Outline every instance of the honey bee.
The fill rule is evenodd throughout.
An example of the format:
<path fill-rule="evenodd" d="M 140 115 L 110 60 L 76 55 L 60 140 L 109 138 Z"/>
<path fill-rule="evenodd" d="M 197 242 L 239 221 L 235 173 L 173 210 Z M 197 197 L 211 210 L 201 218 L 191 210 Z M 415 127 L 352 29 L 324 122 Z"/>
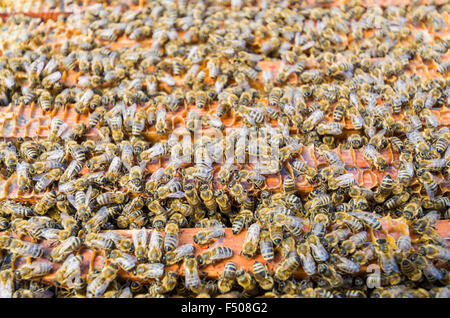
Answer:
<path fill-rule="evenodd" d="M 274 249 L 272 241 L 270 237 L 270 234 L 268 230 L 264 229 L 262 229 L 260 233 L 259 248 L 262 256 L 266 262 L 272 262 L 274 258 Z"/>
<path fill-rule="evenodd" d="M 150 238 L 148 249 L 148 261 L 152 263 L 159 263 L 161 260 L 163 252 L 163 247 L 164 241 L 163 236 L 161 232 L 157 230 L 153 230 L 151 235 Z"/>
<path fill-rule="evenodd" d="M 24 279 L 26 280 L 44 276 L 51 272 L 53 268 L 52 264 L 48 262 L 32 262 L 34 263 L 26 264 L 24 265 L 15 271 L 15 276 L 19 279 Z"/>
<path fill-rule="evenodd" d="M 190 290 L 195 293 L 200 291 L 201 286 L 201 282 L 198 271 L 198 267 L 196 258 L 192 255 L 190 255 L 184 258 L 184 260 L 183 267 L 184 265 L 185 282 L 186 288 Z"/>
<path fill-rule="evenodd" d="M 303 229 L 302 226 L 303 220 L 299 217 L 287 215 L 280 213 L 276 213 L 272 215 L 271 221 L 276 224 L 281 225 L 283 225 L 292 235 L 296 236 L 300 235 Z"/>
<path fill-rule="evenodd" d="M 277 280 L 284 281 L 288 280 L 300 264 L 300 260 L 299 256 L 295 254 L 291 254 L 291 255 L 281 262 L 279 266 L 276 270 L 274 276 Z"/>
<path fill-rule="evenodd" d="M 366 145 L 363 150 L 363 154 L 366 159 L 373 165 L 374 165 L 376 169 L 383 170 L 387 168 L 387 164 L 385 159 L 380 155 L 372 145 Z"/>
<path fill-rule="evenodd" d="M 128 272 L 133 272 L 136 266 L 136 258 L 133 256 L 122 251 L 118 249 L 114 249 L 109 253 L 108 258 L 111 262 L 112 263 L 118 266 L 124 270 Z"/>
<path fill-rule="evenodd" d="M 252 258 L 255 254 L 258 248 L 260 236 L 260 225 L 257 223 L 253 223 L 248 229 L 245 240 L 244 239 L 242 250 L 242 254 L 248 258 Z"/>
<path fill-rule="evenodd" d="M 216 211 L 217 207 L 217 204 L 214 198 L 214 195 L 211 189 L 206 183 L 199 187 L 200 197 L 208 210 L 210 214 L 212 214 Z"/>
<path fill-rule="evenodd" d="M 164 249 L 166 253 L 171 251 L 175 249 L 177 247 L 178 243 L 179 228 L 178 224 L 174 223 L 168 223 L 165 228 Z"/>
<path fill-rule="evenodd" d="M 423 184 L 427 194 L 430 199 L 433 200 L 438 187 L 437 183 L 431 173 L 427 171 L 425 171 L 421 176 L 420 174 L 419 179 L 422 183 Z"/>
<path fill-rule="evenodd" d="M 17 177 L 17 181 L 20 191 L 27 192 L 32 188 L 31 178 L 29 172 L 31 168 L 30 164 L 24 161 L 17 163 L 16 169 Z"/>
<path fill-rule="evenodd" d="M 376 241 L 375 250 L 377 257 L 378 255 L 380 265 L 382 269 L 386 274 L 387 275 L 389 275 L 393 273 L 398 273 L 399 271 L 397 264 L 391 252 L 391 249 L 386 239 L 377 239 Z"/>
<path fill-rule="evenodd" d="M 217 227 L 214 227 L 203 230 L 198 231 L 193 237 L 193 240 L 195 244 L 202 245 L 206 245 L 213 242 L 219 238 L 223 237 L 225 234 L 225 232 L 223 228 L 219 227 L 215 226 Z"/>
<path fill-rule="evenodd" d="M 81 269 L 80 267 L 83 260 L 83 255 L 78 255 L 76 256 L 71 254 L 67 258 L 56 272 L 55 275 L 55 282 L 60 285 L 67 285 L 69 288 L 73 286 L 75 279 L 81 275 Z"/>
<path fill-rule="evenodd" d="M 428 244 L 427 244 L 420 247 L 418 253 L 419 251 L 419 254 L 424 256 L 429 259 L 436 259 L 444 261 L 448 261 L 450 258 L 450 254 L 448 250 L 438 245 Z"/>
<path fill-rule="evenodd" d="M 226 214 L 226 215 L 231 214 L 231 204 L 230 200 L 228 196 L 225 192 L 221 190 L 217 190 L 214 195 L 217 204 L 221 213 Z"/>
<path fill-rule="evenodd" d="M 97 211 L 93 217 L 88 220 L 85 224 L 85 227 L 88 233 L 97 232 L 101 229 L 101 227 L 105 225 L 110 215 L 110 213 L 106 207 L 103 207 Z"/>
<path fill-rule="evenodd" d="M 167 129 L 166 114 L 166 110 L 163 108 L 161 108 L 156 111 L 156 130 L 158 134 L 166 134 L 168 127 Z"/>
<path fill-rule="evenodd" d="M 201 90 L 200 91 L 196 91 L 194 97 L 195 95 L 195 106 L 200 109 L 204 108 L 206 106 L 208 98 L 206 92 Z"/>
<path fill-rule="evenodd" d="M 197 256 L 197 262 L 199 267 L 205 266 L 212 263 L 219 262 L 225 259 L 229 258 L 233 256 L 233 251 L 231 248 L 224 246 L 215 246 L 203 252 Z"/>
<path fill-rule="evenodd" d="M 17 239 L 12 239 L 8 247 L 9 251 L 12 253 L 23 256 L 28 257 L 36 258 L 40 258 L 44 256 L 44 252 L 43 248 L 39 245 L 34 243 L 22 241 Z"/>
<path fill-rule="evenodd" d="M 249 297 L 255 293 L 257 287 L 257 283 L 254 278 L 252 274 L 242 269 L 239 269 L 236 273 L 236 281 L 244 290 L 243 298 L 244 297 Z"/>
<path fill-rule="evenodd" d="M 89 247 L 91 248 L 95 248 L 105 250 L 110 250 L 114 248 L 115 244 L 114 240 L 104 235 L 96 233 L 90 233 L 86 235 L 84 243 Z"/>
<path fill-rule="evenodd" d="M 367 138 L 364 136 L 362 136 L 357 134 L 353 134 L 348 137 L 348 143 L 352 149 L 359 149 L 366 144 L 367 144 Z"/>
<path fill-rule="evenodd" d="M 12 269 L 5 269 L 0 272 L 0 297 L 5 298 L 12 298 L 14 290 L 14 273 Z"/>
<path fill-rule="evenodd" d="M 53 190 L 48 192 L 47 192 L 36 204 L 34 209 L 37 214 L 42 215 L 46 214 L 47 211 L 55 205 L 56 205 L 56 200 L 57 196 L 56 192 Z"/>
<path fill-rule="evenodd" d="M 17 217 L 29 217 L 33 215 L 33 210 L 30 208 L 22 205 L 18 203 L 12 201 L 6 200 L 7 201 L 2 201 L 0 204 L 0 210 L 4 213 L 2 214 L 11 215 Z"/>
<path fill-rule="evenodd" d="M 143 261 L 147 259 L 147 240 L 148 236 L 146 230 L 144 229 L 139 229 L 141 230 L 136 230 L 132 232 L 132 238 L 134 246 L 134 249 L 135 255 L 138 261 Z"/>
<path fill-rule="evenodd" d="M 67 256 L 73 252 L 78 250 L 82 243 L 80 238 L 73 236 L 71 236 L 66 239 L 62 241 L 61 242 L 58 246 L 53 249 L 52 250 L 48 258 L 50 262 L 60 262 L 66 258 Z"/>
<path fill-rule="evenodd" d="M 232 231 L 234 235 L 239 234 L 243 229 L 248 227 L 253 219 L 253 215 L 252 211 L 245 209 L 239 212 L 237 216 L 233 219 L 232 226 Z"/>
<path fill-rule="evenodd" d="M 103 295 L 108 287 L 114 280 L 117 276 L 118 271 L 119 267 L 113 264 L 109 264 L 103 268 L 101 272 L 90 282 L 88 284 L 86 288 L 86 296 L 89 298 L 97 298 L 103 296 Z"/>
<path fill-rule="evenodd" d="M 167 265 L 172 265 L 177 263 L 184 259 L 188 256 L 193 255 L 194 251 L 194 246 L 191 244 L 186 244 L 179 246 L 173 250 L 165 253 L 165 260 Z"/>
<path fill-rule="evenodd" d="M 253 274 L 255 279 L 263 290 L 270 290 L 272 289 L 274 285 L 274 281 L 273 277 L 269 274 L 267 267 L 261 263 L 257 261 L 255 261 L 253 265 Z"/>
<path fill-rule="evenodd" d="M 142 132 L 145 128 L 145 126 L 147 115 L 145 111 L 146 110 L 140 110 L 136 112 L 134 118 L 132 125 L 132 135 L 136 136 L 140 136 Z"/>
<path fill-rule="evenodd" d="M 235 282 L 236 275 L 236 271 L 237 271 L 235 263 L 231 261 L 230 261 L 225 264 L 224 269 L 219 278 L 217 285 L 220 292 L 220 293 L 224 294 L 229 292 L 232 288 Z"/>
<path fill-rule="evenodd" d="M 137 265 L 135 272 L 136 270 L 136 276 L 141 279 L 146 279 L 144 280 L 150 279 L 161 278 L 164 274 L 164 265 L 160 263 L 145 263 Z"/>
<path fill-rule="evenodd" d="M 376 214 L 373 214 L 368 212 L 358 211 L 353 211 L 355 212 L 350 212 L 347 214 L 354 216 L 364 222 L 364 224 L 373 229 L 379 231 L 382 229 L 382 226 L 379 219 Z"/>
<path fill-rule="evenodd" d="M 241 183 L 240 182 L 232 181 L 229 185 L 229 187 L 228 188 L 231 195 L 236 201 L 238 204 L 242 204 L 245 200 L 247 196 L 247 193 L 245 189 Z"/>
<path fill-rule="evenodd" d="M 126 198 L 126 194 L 119 192 L 105 192 L 97 196 L 95 200 L 98 205 L 101 206 L 112 204 L 120 204 L 124 202 Z"/>
<path fill-rule="evenodd" d="M 37 181 L 35 185 L 35 191 L 38 192 L 42 192 L 54 182 L 58 180 L 63 173 L 63 172 L 62 168 L 55 168 L 57 169 L 53 169 L 46 173 L 42 175 L 38 175 L 34 177 L 33 176 L 33 180 Z"/>

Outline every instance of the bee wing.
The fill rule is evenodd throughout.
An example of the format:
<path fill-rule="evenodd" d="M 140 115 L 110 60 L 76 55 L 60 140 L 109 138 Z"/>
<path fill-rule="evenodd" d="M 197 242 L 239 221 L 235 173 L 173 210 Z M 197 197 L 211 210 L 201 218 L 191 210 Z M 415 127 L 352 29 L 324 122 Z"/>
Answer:
<path fill-rule="evenodd" d="M 78 206 L 75 200 L 75 197 L 72 195 L 67 195 L 67 198 L 70 204 L 76 209 L 78 209 Z"/>
<path fill-rule="evenodd" d="M 161 143 L 157 143 L 149 149 L 144 152 L 151 154 L 148 156 L 152 158 L 153 158 L 160 155 L 164 152 L 164 148 L 162 144 Z"/>
<path fill-rule="evenodd" d="M 176 83 L 174 78 L 169 74 L 164 72 L 163 75 L 158 78 L 158 80 L 163 82 L 169 86 L 174 86 Z"/>
<path fill-rule="evenodd" d="M 66 127 L 67 129 L 67 124 L 63 121 L 60 119 L 56 117 L 54 117 L 51 122 L 50 127 L 50 131 L 54 131 L 57 130 L 57 137 L 58 135 L 59 137 Z"/>
<path fill-rule="evenodd" d="M 140 162 L 139 166 L 142 174 L 143 174 L 147 166 L 148 162 L 147 160 L 144 160 Z"/>
<path fill-rule="evenodd" d="M 253 223 L 249 228 L 246 235 L 245 242 L 251 242 L 256 245 L 258 243 L 259 239 L 260 229 L 260 225 L 257 223 Z"/>
<path fill-rule="evenodd" d="M 17 163 L 17 168 L 16 168 L 18 176 L 19 175 L 25 175 L 26 177 L 29 167 L 30 169 L 30 164 L 24 161 Z"/>
<path fill-rule="evenodd" d="M 107 173 L 114 173 L 119 171 L 121 166 L 121 161 L 120 157 L 116 156 L 112 159 L 112 160 L 108 169 Z"/>
<path fill-rule="evenodd" d="M 210 125 L 214 127 L 222 127 L 223 125 L 222 121 L 218 118 L 216 117 L 210 116 L 209 122 L 210 120 Z"/>
<path fill-rule="evenodd" d="M 316 42 L 314 41 L 309 41 L 305 43 L 301 46 L 302 51 L 306 51 L 307 50 L 314 46 Z"/>
<path fill-rule="evenodd" d="M 347 186 L 352 184 L 355 182 L 355 178 L 353 174 L 351 173 L 347 173 L 345 174 L 340 176 L 336 178 L 336 179 L 338 186 Z"/>
<path fill-rule="evenodd" d="M 434 200 L 435 193 L 434 192 L 428 184 L 424 183 L 423 185 L 425 189 L 428 196 L 429 196 L 430 200 Z"/>
<path fill-rule="evenodd" d="M 225 258 L 224 256 L 227 256 L 227 259 L 229 255 L 226 255 L 218 253 L 211 253 L 211 255 L 210 260 L 212 261 L 221 260 Z M 212 247 L 207 251 L 211 251 L 215 248 L 217 248 L 220 246 L 218 245 L 213 247 Z M 231 256 L 235 253 L 231 252 Z"/>
<path fill-rule="evenodd" d="M 46 77 L 49 81 L 54 83 L 55 82 L 60 80 L 62 76 L 62 73 L 58 71 L 54 72 Z"/>
<path fill-rule="evenodd" d="M 103 171 L 100 171 L 92 173 L 88 174 L 85 174 L 83 177 L 87 178 L 89 180 L 93 180 L 100 177 L 104 175 L 104 172 Z"/>
<path fill-rule="evenodd" d="M 181 198 L 185 197 L 185 193 L 181 191 L 177 191 L 177 192 L 169 194 L 167 197 L 170 198 Z"/>
<path fill-rule="evenodd" d="M 381 215 L 376 214 L 368 212 L 362 211 L 354 211 L 352 212 L 348 212 L 347 214 L 358 218 L 364 220 L 369 218 L 373 218 L 380 219 L 381 217 Z"/>
<path fill-rule="evenodd" d="M 73 191 L 75 188 L 74 189 L 75 180 L 72 180 L 68 182 L 63 184 L 59 183 L 58 186 L 58 192 L 68 193 Z"/>
<path fill-rule="evenodd" d="M 193 245 L 191 244 L 185 244 L 176 248 L 174 251 L 178 257 L 184 257 L 193 254 L 195 249 Z"/>
<path fill-rule="evenodd" d="M 166 119 L 166 109 L 164 108 L 161 108 L 157 109 L 156 113 L 157 121 L 162 121 Z"/>
<path fill-rule="evenodd" d="M 46 153 L 48 154 L 47 159 L 48 160 L 58 160 L 64 157 L 65 155 L 65 154 L 64 150 L 60 149 Z"/>
<path fill-rule="evenodd" d="M 403 163 L 405 170 L 410 177 L 413 177 L 414 175 L 414 168 L 412 163 L 410 162 L 405 162 Z"/>
<path fill-rule="evenodd" d="M 57 61 L 53 58 L 51 58 L 47 63 L 44 68 L 40 70 L 43 71 L 44 71 L 45 74 L 49 74 L 53 72 L 57 67 L 58 66 Z M 36 73 L 39 74 L 40 74 L 40 71 Z M 42 66 L 44 63 L 45 62 L 42 62 Z"/>
<path fill-rule="evenodd" d="M 63 133 L 62 133 L 60 137 L 65 141 L 72 139 L 73 133 L 74 132 L 70 129 L 68 130 L 67 130 Z"/>
<path fill-rule="evenodd" d="M 301 253 L 299 254 L 298 255 L 302 264 L 302 266 L 304 270 L 308 275 L 312 275 L 315 274 L 316 268 L 316 264 L 311 254 L 309 252 L 305 255 Z"/>
<path fill-rule="evenodd" d="M 85 204 L 89 204 L 90 199 L 92 194 L 92 186 L 89 186 L 89 187 L 86 193 L 86 197 Z"/>
<path fill-rule="evenodd" d="M 149 250 L 153 249 L 151 248 L 161 249 L 161 247 L 159 243 L 158 236 L 163 235 L 159 231 L 154 229 L 151 234 L 150 239 L 149 246 Z"/>
<path fill-rule="evenodd" d="M 147 236 L 148 238 L 147 232 L 145 228 L 144 228 L 140 230 L 133 230 L 132 233 L 132 238 L 135 248 L 138 246 L 146 246 L 147 244 Z"/>
<path fill-rule="evenodd" d="M 33 176 L 32 180 L 34 181 L 38 181 L 44 177 L 47 173 L 41 173 L 43 174 L 38 174 L 34 176 Z"/>
<path fill-rule="evenodd" d="M 162 177 L 164 173 L 164 167 L 163 169 L 162 167 L 157 170 L 150 176 L 150 180 L 155 182 L 159 181 Z"/>
<path fill-rule="evenodd" d="M 252 180 L 256 180 L 263 181 L 267 179 L 262 175 L 256 172 L 255 173 L 250 175 L 249 178 Z"/>
<path fill-rule="evenodd" d="M 39 76 L 44 69 L 45 63 L 44 61 L 40 60 L 36 60 L 36 64 L 33 63 L 31 68 L 35 70 L 37 75 Z M 50 74 L 50 72 L 47 72 L 47 74 Z"/>
<path fill-rule="evenodd" d="M 448 147 L 443 157 L 443 158 L 447 158 L 450 157 L 450 147 Z"/>
<path fill-rule="evenodd" d="M 72 174 L 73 171 L 75 171 L 75 168 L 78 162 L 76 160 L 72 160 L 69 165 L 66 169 L 66 173 L 69 175 Z"/>
<path fill-rule="evenodd" d="M 137 105 L 135 104 L 130 105 L 132 106 L 126 107 L 125 107 L 123 115 L 123 117 L 128 119 L 129 118 L 133 118 L 135 117 Z"/>
<path fill-rule="evenodd" d="M 191 159 L 191 155 L 188 154 L 188 155 L 179 156 L 172 159 L 171 161 L 172 161 L 175 168 L 181 167 L 180 166 L 184 163 L 189 163 Z"/>

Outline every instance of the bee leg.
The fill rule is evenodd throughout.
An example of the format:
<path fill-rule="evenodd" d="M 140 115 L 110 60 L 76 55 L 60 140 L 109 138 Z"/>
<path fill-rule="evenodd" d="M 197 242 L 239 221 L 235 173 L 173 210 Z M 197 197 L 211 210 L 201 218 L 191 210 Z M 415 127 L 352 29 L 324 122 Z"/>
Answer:
<path fill-rule="evenodd" d="M 286 162 L 286 167 L 292 179 L 293 180 L 295 181 L 296 180 L 292 167 L 289 163 L 290 162 Z"/>
<path fill-rule="evenodd" d="M 16 262 L 19 257 L 19 255 L 13 255 L 10 266 L 11 270 L 13 270 L 14 271 L 16 267 L 15 268 L 15 264 Z"/>
<path fill-rule="evenodd" d="M 379 231 L 382 233 L 386 236 L 392 228 L 392 220 L 389 214 L 385 217 L 385 221 L 382 225 L 382 229 Z"/>
<path fill-rule="evenodd" d="M 413 244 L 420 244 L 424 242 L 422 241 L 424 241 L 422 237 L 420 237 L 416 239 L 412 239 L 411 242 Z"/>
<path fill-rule="evenodd" d="M 27 257 L 27 262 L 26 260 L 27 264 L 31 264 L 32 262 L 32 258 L 31 257 Z"/>
<path fill-rule="evenodd" d="M 97 255 L 97 250 L 94 249 L 93 248 L 92 253 L 89 263 L 89 273 L 93 272 L 94 270 L 94 262 Z"/>
<path fill-rule="evenodd" d="M 373 232 L 373 229 L 372 228 L 368 228 L 368 232 L 370 236 L 371 242 L 374 244 L 376 244 L 376 238 Z"/>
<path fill-rule="evenodd" d="M 54 107 L 52 111 L 51 112 L 51 118 L 53 118 L 56 114 L 58 112 L 58 108 Z"/>
<path fill-rule="evenodd" d="M 396 250 L 397 247 L 395 241 L 394 237 L 388 234 L 386 234 L 386 239 L 388 243 L 392 250 Z"/>

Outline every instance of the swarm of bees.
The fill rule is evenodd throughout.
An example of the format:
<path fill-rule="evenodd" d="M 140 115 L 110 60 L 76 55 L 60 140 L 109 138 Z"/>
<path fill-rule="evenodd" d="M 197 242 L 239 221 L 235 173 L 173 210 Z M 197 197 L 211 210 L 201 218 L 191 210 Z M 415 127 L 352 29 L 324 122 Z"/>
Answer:
<path fill-rule="evenodd" d="M 32 27 L 42 20 L 15 14 L 4 22 L 5 29 L 22 30 L 22 37 L 2 35 L 3 54 L 0 58 L 0 106 L 37 107 L 49 118 L 47 135 L 0 141 L 0 178 L 16 183 L 20 196 L 0 201 L 0 293 L 1 297 L 321 297 L 450 297 L 450 252 L 446 240 L 435 229 L 439 220 L 449 218 L 450 132 L 447 111 L 450 97 L 448 39 L 450 5 L 424 5 L 417 2 L 407 5 L 365 7 L 360 0 L 348 0 L 338 7 L 319 0 L 313 8 L 299 1 L 259 1 L 257 6 L 245 1 L 152 1 L 137 10 L 120 1 L 94 4 L 68 16 L 60 15 L 55 25 L 69 27 L 71 38 Z M 339 153 L 343 149 L 359 155 L 379 181 L 371 188 L 355 178 L 355 168 L 346 164 Z M 239 256 L 252 262 L 249 269 L 231 260 L 237 251 L 222 243 L 228 227 L 234 236 L 245 232 Z M 219 262 L 225 265 L 216 280 L 209 277 L 202 270 Z M 179 244 L 182 228 L 198 228 L 190 243 Z M 67 122 L 56 114 L 76 111 L 78 122 Z M 399 224 L 396 237 L 384 228 L 382 220 Z M 283 181 L 275 192 L 267 183 L 275 174 Z M 83 268 L 86 248 L 93 251 L 88 273 Z M 98 253 L 105 259 L 102 268 L 95 268 L 93 260 Z M 303 158 L 305 148 L 313 149 L 314 161 Z M 51 273 L 56 289 L 42 279 Z M 261 67 L 276 60 L 279 69 Z M 133 47 L 112 45 L 133 40 Z M 37 202 L 19 199 L 32 193 Z M 117 229 L 131 230 L 131 237 L 119 233 Z M 309 190 L 299 190 L 300 180 Z M 39 245 L 50 241 L 50 250 Z M 233 155 L 222 158 L 231 148 Z M 208 132 L 190 140 L 198 132 Z"/>

